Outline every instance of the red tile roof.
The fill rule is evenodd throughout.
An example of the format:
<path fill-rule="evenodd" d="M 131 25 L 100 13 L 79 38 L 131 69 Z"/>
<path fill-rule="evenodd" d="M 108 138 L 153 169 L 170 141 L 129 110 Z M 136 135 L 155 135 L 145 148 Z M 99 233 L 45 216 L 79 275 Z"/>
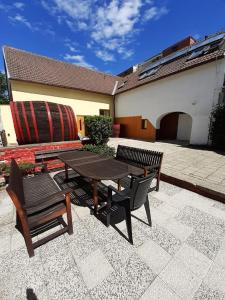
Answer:
<path fill-rule="evenodd" d="M 116 81 L 120 80 L 120 77 L 107 74 L 86 68 L 80 66 L 59 61 L 17 49 L 5 46 L 3 49 L 5 58 L 5 60 L 10 79 L 20 80 L 30 82 L 43 84 L 60 87 L 76 89 L 99 93 L 112 95 Z"/>
<path fill-rule="evenodd" d="M 225 48 L 225 40 L 223 40 L 219 48 L 216 49 L 210 53 L 203 55 L 191 60 L 187 60 L 187 57 L 191 54 L 187 54 L 163 65 L 159 69 L 155 74 L 140 80 L 139 75 L 145 67 L 137 70 L 137 71 L 126 76 L 121 79 L 117 87 L 123 86 L 121 88 L 117 89 L 116 94 L 118 94 L 138 87 L 164 78 L 175 74 L 198 66 L 219 59 L 224 58 Z M 126 83 L 122 86 L 123 81 Z"/>

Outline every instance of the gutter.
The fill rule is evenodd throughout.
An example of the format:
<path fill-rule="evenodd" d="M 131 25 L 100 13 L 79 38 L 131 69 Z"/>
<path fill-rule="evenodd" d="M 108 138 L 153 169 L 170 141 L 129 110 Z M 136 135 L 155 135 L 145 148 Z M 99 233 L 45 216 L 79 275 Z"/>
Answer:
<path fill-rule="evenodd" d="M 113 119 L 115 122 L 115 95 L 119 81 L 116 81 L 114 86 L 112 94 L 113 98 L 113 110 L 114 112 Z"/>
<path fill-rule="evenodd" d="M 5 55 L 4 46 L 2 48 L 3 53 L 4 69 L 5 67 L 6 78 L 7 82 L 8 90 L 9 101 L 13 101 L 12 96 L 12 91 L 10 81 L 10 75 L 9 71 L 7 67 L 7 64 Z"/>

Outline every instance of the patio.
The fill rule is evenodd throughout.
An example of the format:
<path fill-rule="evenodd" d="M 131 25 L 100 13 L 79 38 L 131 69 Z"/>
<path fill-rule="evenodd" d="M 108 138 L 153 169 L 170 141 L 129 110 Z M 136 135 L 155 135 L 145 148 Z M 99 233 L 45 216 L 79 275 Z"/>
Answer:
<path fill-rule="evenodd" d="M 186 147 L 186 143 L 174 141 L 174 142 L 169 141 L 161 142 L 163 141 L 150 142 L 121 138 L 114 138 L 109 140 L 109 145 L 115 147 L 119 144 L 156 151 L 162 151 L 164 154 L 161 172 L 164 174 L 192 184 L 208 191 L 208 189 L 213 196 L 218 194 L 222 196 L 225 194 L 225 157 L 224 153 L 218 153 L 212 150 L 197 148 Z"/>
<path fill-rule="evenodd" d="M 153 224 L 151 228 L 132 217 L 134 246 L 130 245 L 113 227 L 106 227 L 92 215 L 87 207 L 72 206 L 74 234 L 70 236 L 65 234 L 35 250 L 35 256 L 29 259 L 23 238 L 14 227 L 15 223 L 15 211 L 5 190 L 0 191 L 0 265 L 1 279 L 0 283 L 1 299 L 37 299 L 58 299 L 186 299 L 225 299 L 225 205 L 215 201 L 166 183 L 161 182 L 160 191 L 151 193 L 149 197 Z M 146 215 L 143 207 L 133 214 L 146 221 Z M 117 226 L 127 236 L 125 221 Z M 104 182 L 108 184 L 113 182 Z"/>

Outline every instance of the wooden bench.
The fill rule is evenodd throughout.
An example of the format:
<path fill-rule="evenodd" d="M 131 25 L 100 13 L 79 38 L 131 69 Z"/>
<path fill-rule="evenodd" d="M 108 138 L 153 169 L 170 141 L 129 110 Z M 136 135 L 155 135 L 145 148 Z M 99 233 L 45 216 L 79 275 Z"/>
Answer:
<path fill-rule="evenodd" d="M 78 149 L 72 149 L 64 148 L 62 149 L 47 150 L 37 151 L 35 153 L 35 159 L 36 161 L 40 161 L 40 159 L 43 163 L 45 160 L 46 159 L 53 159 L 58 157 L 58 155 L 63 153 L 70 152 L 77 150 Z"/>
<path fill-rule="evenodd" d="M 163 156 L 163 153 L 154 151 L 148 150 L 132 147 L 122 145 L 118 145 L 116 156 L 116 159 L 143 169 L 143 175 L 146 176 L 152 171 L 156 172 L 155 179 L 156 177 L 156 186 L 152 187 L 150 191 L 154 190 L 159 191 L 160 174 Z"/>

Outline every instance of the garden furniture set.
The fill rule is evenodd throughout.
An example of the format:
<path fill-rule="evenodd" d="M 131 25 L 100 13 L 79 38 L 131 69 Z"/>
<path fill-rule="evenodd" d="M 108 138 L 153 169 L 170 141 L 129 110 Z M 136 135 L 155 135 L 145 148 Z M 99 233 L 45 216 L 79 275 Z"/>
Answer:
<path fill-rule="evenodd" d="M 66 153 L 61 153 L 57 156 L 65 165 L 65 182 L 69 182 L 68 168 L 72 169 L 81 176 L 88 179 L 87 184 L 91 184 L 94 207 L 92 208 L 95 215 L 100 214 L 105 217 L 107 226 L 109 226 L 113 212 L 121 208 L 125 209 L 124 210 L 129 240 L 133 245 L 131 218 L 131 211 L 138 209 L 144 204 L 149 225 L 151 227 L 151 219 L 148 196 L 149 191 L 155 190 L 159 190 L 160 171 L 163 154 L 161 153 L 119 145 L 117 151 L 116 158 L 107 157 L 90 152 L 79 150 L 70 151 Z M 7 190 L 16 208 L 17 218 L 16 227 L 23 235 L 30 258 L 34 255 L 34 249 L 40 246 L 58 236 L 66 232 L 73 234 L 70 193 L 74 192 L 70 187 L 60 191 L 58 186 L 47 172 L 41 174 L 33 177 L 23 178 L 20 170 L 15 160 L 12 159 L 9 183 Z M 118 190 L 112 186 L 108 186 L 108 194 L 103 204 L 99 205 L 98 183 L 103 180 L 113 180 L 118 182 Z M 31 242 L 33 237 L 59 224 L 61 225 L 61 229 L 35 242 Z M 130 185 L 121 191 L 121 181 L 126 178 Z M 154 178 L 156 178 L 156 186 L 152 188 L 151 183 Z M 65 212 L 67 215 L 67 223 L 62 219 Z"/>

